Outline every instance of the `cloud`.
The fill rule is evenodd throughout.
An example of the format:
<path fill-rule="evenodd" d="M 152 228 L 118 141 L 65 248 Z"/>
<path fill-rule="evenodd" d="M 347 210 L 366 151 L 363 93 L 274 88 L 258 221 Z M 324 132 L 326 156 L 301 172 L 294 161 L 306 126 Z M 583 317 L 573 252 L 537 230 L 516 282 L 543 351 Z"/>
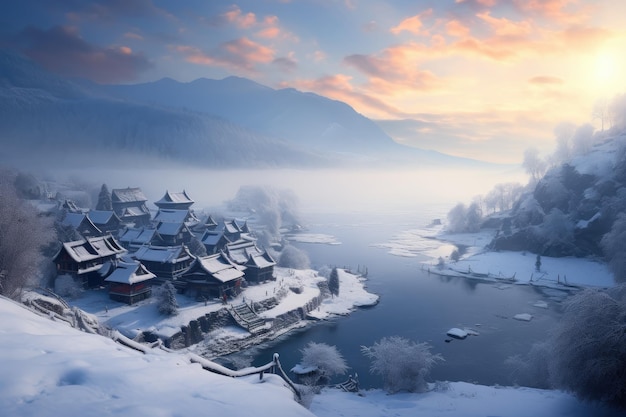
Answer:
<path fill-rule="evenodd" d="M 246 37 L 243 37 L 223 43 L 211 52 L 205 52 L 196 47 L 187 45 L 180 45 L 173 48 L 186 57 L 187 62 L 201 65 L 212 66 L 219 66 L 237 70 L 242 70 L 248 72 L 255 72 L 257 64 L 265 64 L 275 61 L 275 51 L 272 49 L 251 40 Z"/>
<path fill-rule="evenodd" d="M 578 0 L 513 0 L 514 5 L 523 12 L 531 15 L 546 18 L 564 24 L 578 24 L 588 19 L 590 8 L 588 5 L 578 6 Z"/>
<path fill-rule="evenodd" d="M 77 22 L 85 20 L 104 20 L 109 21 L 118 19 L 122 17 L 149 17 L 159 15 L 169 17 L 174 17 L 164 9 L 157 7 L 152 0 L 92 0 L 79 2 L 71 1 L 66 1 L 56 2 L 58 10 L 65 11 L 65 15 L 70 21 Z"/>
<path fill-rule="evenodd" d="M 274 59 L 273 64 L 277 66 L 284 72 L 292 72 L 296 70 L 298 66 L 296 61 L 294 57 L 294 53 L 290 52 L 287 57 L 281 57 Z"/>
<path fill-rule="evenodd" d="M 563 80 L 561 78 L 549 76 L 535 76 L 528 80 L 529 84 L 540 85 L 558 85 L 563 83 Z"/>
<path fill-rule="evenodd" d="M 113 47 L 103 47 L 91 44 L 82 39 L 75 28 L 64 26 L 57 26 L 47 30 L 43 30 L 32 27 L 25 29 L 15 38 L 17 48 L 23 53 L 47 69 L 65 76 L 86 78 L 101 83 L 112 83 L 133 81 L 138 78 L 141 73 L 153 67 L 153 65 L 144 55 L 135 53 L 129 48 L 125 46 Z"/>
<path fill-rule="evenodd" d="M 486 22 L 494 32 L 496 36 L 507 36 L 522 37 L 529 36 L 534 30 L 533 26 L 530 21 L 524 20 L 526 21 L 515 22 L 505 18 L 495 18 L 491 16 L 489 11 L 485 11 L 487 12 L 475 14 L 478 18 Z"/>
<path fill-rule="evenodd" d="M 433 9 L 429 9 L 419 14 L 402 20 L 397 26 L 391 28 L 390 32 L 396 35 L 400 34 L 401 32 L 406 31 L 415 35 L 427 34 L 427 31 L 423 29 L 423 19 L 432 15 Z"/>
<path fill-rule="evenodd" d="M 226 12 L 221 15 L 226 22 L 235 24 L 239 28 L 249 28 L 254 26 L 257 22 L 256 15 L 250 12 L 244 14 L 238 6 L 234 5 L 230 10 Z"/>
<path fill-rule="evenodd" d="M 456 37 L 467 37 L 470 33 L 470 29 L 468 27 L 458 20 L 449 20 L 445 25 L 446 33 L 451 36 Z"/>

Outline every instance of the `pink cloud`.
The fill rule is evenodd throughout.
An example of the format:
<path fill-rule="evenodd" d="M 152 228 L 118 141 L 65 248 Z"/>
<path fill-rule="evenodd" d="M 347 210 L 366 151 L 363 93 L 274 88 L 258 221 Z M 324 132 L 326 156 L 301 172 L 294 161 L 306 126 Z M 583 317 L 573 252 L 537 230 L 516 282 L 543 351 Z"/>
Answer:
<path fill-rule="evenodd" d="M 476 14 L 477 17 L 488 24 L 494 32 L 496 36 L 513 36 L 517 37 L 530 35 L 533 31 L 533 25 L 528 21 L 515 22 L 505 18 L 498 18 L 492 17 L 489 11 Z"/>
<path fill-rule="evenodd" d="M 238 28 L 249 28 L 253 26 L 257 23 L 256 16 L 255 14 L 250 12 L 244 14 L 238 6 L 233 6 L 233 8 L 227 12 L 223 13 L 222 16 L 227 22 L 235 24 Z"/>
<path fill-rule="evenodd" d="M 563 80 L 561 78 L 549 76 L 536 76 L 531 78 L 528 82 L 531 84 L 538 85 L 558 85 L 563 83 Z"/>
<path fill-rule="evenodd" d="M 185 59 L 189 62 L 202 65 L 227 67 L 236 70 L 242 70 L 248 72 L 254 72 L 257 64 L 266 64 L 274 61 L 275 51 L 272 49 L 244 37 L 234 40 L 223 43 L 217 48 L 210 52 L 205 52 L 196 47 L 185 45 L 176 46 L 175 50 L 186 56 Z"/>
<path fill-rule="evenodd" d="M 427 32 L 423 28 L 423 19 L 430 16 L 433 10 L 429 9 L 419 14 L 408 18 L 403 20 L 396 26 L 390 29 L 390 32 L 396 35 L 404 31 L 406 31 L 415 35 L 419 35 Z"/>
<path fill-rule="evenodd" d="M 465 37 L 469 35 L 470 31 L 469 27 L 457 20 L 449 20 L 445 25 L 446 33 L 451 36 L 458 37 Z"/>

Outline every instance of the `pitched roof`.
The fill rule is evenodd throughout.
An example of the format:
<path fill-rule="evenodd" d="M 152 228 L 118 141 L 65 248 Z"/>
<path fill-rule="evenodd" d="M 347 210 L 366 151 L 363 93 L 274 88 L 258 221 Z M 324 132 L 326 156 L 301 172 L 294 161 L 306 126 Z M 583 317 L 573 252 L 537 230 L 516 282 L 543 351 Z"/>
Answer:
<path fill-rule="evenodd" d="M 197 258 L 195 262 L 201 269 L 221 282 L 226 282 L 240 278 L 244 276 L 243 270 L 234 264 L 222 253 Z"/>
<path fill-rule="evenodd" d="M 129 285 L 149 280 L 154 278 L 157 276 L 150 272 L 138 261 L 132 262 L 118 262 L 115 270 L 103 281 L 110 282 L 129 284 Z"/>
<path fill-rule="evenodd" d="M 181 246 L 158 247 L 156 246 L 141 246 L 133 256 L 138 260 L 143 261 L 148 261 L 164 263 L 174 263 L 183 261 L 194 257 L 189 252 L 186 247 L 181 245 Z"/>
<path fill-rule="evenodd" d="M 276 263 L 272 257 L 266 252 L 260 254 L 250 254 L 248 261 L 245 265 L 251 267 L 249 266 L 260 268 L 266 268 L 271 267 L 276 265 Z"/>
<path fill-rule="evenodd" d="M 147 199 L 139 187 L 133 188 L 129 187 L 124 189 L 112 189 L 112 203 L 121 202 L 146 202 Z"/>
<path fill-rule="evenodd" d="M 184 209 L 165 209 L 161 208 L 158 211 L 153 220 L 159 222 L 170 222 L 177 223 L 190 222 L 194 222 L 194 223 L 199 221 L 191 211 Z"/>
<path fill-rule="evenodd" d="M 76 262 L 83 262 L 120 255 L 126 252 L 126 250 L 118 244 L 112 236 L 108 235 L 107 236 L 93 237 L 86 240 L 80 240 L 63 243 L 63 246 L 54 258 L 56 259 L 63 250 Z M 97 265 L 96 270 L 101 266 Z M 87 272 L 86 270 L 78 272 Z"/>
<path fill-rule="evenodd" d="M 151 242 L 157 234 L 157 230 L 153 228 L 132 228 L 130 227 L 125 229 L 119 239 L 121 242 L 125 242 L 137 244 L 147 244 Z"/>
<path fill-rule="evenodd" d="M 158 206 L 161 203 L 195 203 L 187 194 L 185 190 L 181 192 L 170 192 L 166 190 L 165 195 L 159 200 L 154 204 Z"/>
<path fill-rule="evenodd" d="M 82 213 L 68 212 L 63 219 L 61 223 L 61 224 L 75 228 L 79 227 L 85 219 L 86 215 Z"/>
<path fill-rule="evenodd" d="M 91 210 L 87 213 L 87 217 L 95 224 L 98 225 L 98 224 L 102 225 L 107 224 L 113 217 L 113 219 L 117 218 L 118 221 L 120 221 L 119 217 L 115 213 L 114 211 L 102 210 Z"/>
<path fill-rule="evenodd" d="M 180 223 L 160 222 L 157 226 L 157 230 L 160 235 L 165 236 L 175 236 L 182 231 L 188 229 L 184 223 Z"/>

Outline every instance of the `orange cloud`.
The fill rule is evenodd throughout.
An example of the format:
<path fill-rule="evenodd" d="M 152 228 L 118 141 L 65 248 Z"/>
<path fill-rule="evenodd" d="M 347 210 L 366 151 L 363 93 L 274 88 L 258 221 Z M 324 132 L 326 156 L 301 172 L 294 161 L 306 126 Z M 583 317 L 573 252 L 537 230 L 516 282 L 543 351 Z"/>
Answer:
<path fill-rule="evenodd" d="M 432 14 L 433 9 L 429 9 L 419 14 L 408 18 L 407 18 L 402 21 L 396 26 L 390 29 L 390 32 L 396 35 L 404 31 L 417 35 L 428 33 L 422 29 L 423 25 L 422 20 Z"/>
<path fill-rule="evenodd" d="M 582 7 L 574 8 L 573 6 L 577 5 L 578 0 L 513 0 L 513 2 L 518 8 L 524 12 L 548 18 L 557 22 L 568 24 L 572 24 L 581 23 L 589 18 L 589 5 Z"/>
<path fill-rule="evenodd" d="M 205 52 L 195 47 L 184 45 L 176 46 L 174 49 L 185 56 L 186 62 L 209 66 L 220 66 L 250 72 L 254 72 L 256 64 L 266 64 L 274 61 L 275 51 L 267 47 L 253 41 L 245 37 L 223 43 L 216 49 L 210 53 Z"/>
<path fill-rule="evenodd" d="M 448 35 L 456 37 L 465 37 L 469 35 L 470 29 L 458 20 L 450 20 L 445 24 L 445 28 Z"/>
<path fill-rule="evenodd" d="M 505 18 L 495 18 L 491 16 L 489 11 L 477 14 L 476 16 L 488 24 L 494 32 L 496 36 L 515 36 L 517 37 L 530 35 L 533 31 L 533 25 L 528 21 L 515 22 Z"/>
<path fill-rule="evenodd" d="M 564 82 L 561 78 L 549 76 L 535 76 L 528 80 L 529 84 L 541 85 L 550 85 L 561 84 Z"/>

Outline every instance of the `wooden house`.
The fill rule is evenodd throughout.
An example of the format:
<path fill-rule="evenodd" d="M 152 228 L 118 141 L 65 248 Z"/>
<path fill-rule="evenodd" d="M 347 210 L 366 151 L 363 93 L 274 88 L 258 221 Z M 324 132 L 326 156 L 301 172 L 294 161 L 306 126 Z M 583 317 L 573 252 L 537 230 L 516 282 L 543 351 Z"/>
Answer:
<path fill-rule="evenodd" d="M 162 239 L 165 246 L 176 246 L 185 244 L 188 244 L 194 236 L 188 226 L 184 223 L 161 222 L 156 225 L 156 229 L 159 235 Z"/>
<path fill-rule="evenodd" d="M 151 281 L 157 276 L 149 271 L 138 261 L 132 261 L 130 262 L 117 262 L 116 266 L 112 273 L 103 280 L 108 285 L 109 297 L 113 300 L 126 303 L 131 305 L 138 301 L 145 299 L 151 296 Z"/>
<path fill-rule="evenodd" d="M 105 236 L 95 237 L 86 239 L 63 243 L 59 251 L 53 258 L 53 262 L 55 263 L 58 275 L 64 274 L 68 274 L 72 276 L 85 288 L 90 288 L 97 287 L 103 284 L 103 278 L 98 272 L 106 262 L 114 261 L 127 251 L 110 235 Z"/>
<path fill-rule="evenodd" d="M 194 202 L 188 195 L 184 189 L 182 192 L 175 192 L 173 193 L 166 190 L 165 195 L 159 200 L 154 203 L 160 209 L 168 209 L 185 210 L 189 210 L 191 206 Z"/>
<path fill-rule="evenodd" d="M 122 221 L 117 215 L 114 211 L 102 210 L 90 210 L 87 214 L 87 216 L 95 226 L 96 225 L 104 234 L 109 233 L 115 236 L 117 235 L 122 227 Z"/>
<path fill-rule="evenodd" d="M 123 223 L 133 225 L 136 227 L 147 225 L 150 223 L 150 212 L 146 205 L 147 199 L 140 188 L 133 188 L 129 187 L 124 189 L 113 189 L 111 197 L 113 210 Z"/>
<path fill-rule="evenodd" d="M 165 246 L 165 242 L 155 228 L 142 227 L 138 228 L 128 227 L 120 232 L 119 241 L 127 250 L 134 251 L 143 246 Z"/>
<path fill-rule="evenodd" d="M 241 292 L 241 286 L 244 275 L 243 268 L 231 262 L 229 258 L 222 252 L 221 253 L 196 258 L 189 269 L 182 274 L 181 279 L 185 284 L 185 293 L 193 297 L 206 299 L 219 298 L 224 300 L 229 297 L 233 297 L 237 295 Z"/>
<path fill-rule="evenodd" d="M 133 258 L 141 262 L 146 268 L 157 276 L 157 280 L 160 284 L 166 280 L 176 281 L 190 267 L 195 258 L 184 245 L 171 247 L 163 246 L 144 246 L 140 248 L 133 254 Z"/>
<path fill-rule="evenodd" d="M 88 238 L 98 236 L 102 236 L 103 232 L 92 222 L 88 216 L 82 213 L 67 212 L 61 223 L 64 226 L 73 228 L 77 232 L 84 238 Z"/>
<path fill-rule="evenodd" d="M 245 278 L 248 283 L 258 283 L 270 280 L 275 280 L 274 273 L 274 269 L 276 263 L 269 253 L 264 250 L 259 248 L 254 241 L 246 241 L 242 239 L 238 242 L 231 243 L 226 246 L 225 252 L 229 259 L 238 265 L 246 267 L 245 272 Z"/>
<path fill-rule="evenodd" d="M 191 227 L 201 222 L 195 215 L 192 211 L 188 210 L 170 209 L 159 209 L 153 219 L 153 223 L 157 224 L 162 222 L 169 223 L 183 223 Z"/>
<path fill-rule="evenodd" d="M 219 252 L 225 249 L 226 245 L 230 242 L 223 231 L 217 231 L 207 230 L 198 238 L 204 246 L 206 250 L 207 254 L 214 254 Z"/>

